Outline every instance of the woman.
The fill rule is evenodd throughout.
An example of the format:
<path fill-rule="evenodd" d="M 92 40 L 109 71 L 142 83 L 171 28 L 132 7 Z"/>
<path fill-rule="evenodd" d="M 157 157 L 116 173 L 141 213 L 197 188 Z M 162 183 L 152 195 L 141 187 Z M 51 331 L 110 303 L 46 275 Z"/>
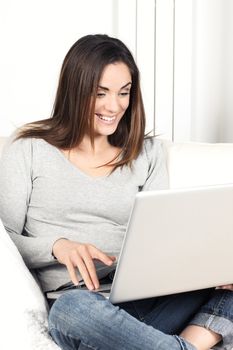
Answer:
<path fill-rule="evenodd" d="M 113 267 L 116 257 L 120 250 L 131 207 L 136 193 L 141 190 L 163 189 L 167 187 L 167 175 L 162 143 L 154 138 L 144 138 L 145 120 L 140 88 L 138 69 L 130 52 L 120 40 L 103 35 L 88 35 L 77 41 L 68 52 L 63 63 L 52 118 L 28 124 L 18 132 L 16 138 L 6 149 L 1 161 L 0 188 L 0 214 L 6 228 L 22 255 L 29 268 L 35 271 L 44 292 L 65 288 L 70 281 L 77 286 L 82 278 L 90 291 L 72 290 L 65 293 L 51 306 L 49 321 L 50 333 L 61 349 L 209 349 L 216 344 L 218 349 L 231 349 L 233 329 L 232 286 L 224 286 L 230 290 L 212 289 L 131 302 L 115 306 L 98 293 L 92 292 L 99 287 L 99 278 L 107 274 Z"/>

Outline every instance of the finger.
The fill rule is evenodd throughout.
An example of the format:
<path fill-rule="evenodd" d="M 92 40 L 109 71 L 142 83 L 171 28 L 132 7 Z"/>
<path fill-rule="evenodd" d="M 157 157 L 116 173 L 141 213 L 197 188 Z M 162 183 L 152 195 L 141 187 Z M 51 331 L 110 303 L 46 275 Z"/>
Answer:
<path fill-rule="evenodd" d="M 85 264 L 89 274 L 91 280 L 96 290 L 97 289 L 99 288 L 99 281 L 96 273 L 96 269 L 93 261 L 90 255 L 84 255 L 83 258 Z"/>
<path fill-rule="evenodd" d="M 117 259 L 117 257 L 115 256 L 109 256 L 109 257 L 114 263 Z"/>
<path fill-rule="evenodd" d="M 227 285 L 224 285 L 223 288 L 224 289 L 232 291 L 233 289 L 233 285 L 231 284 Z"/>
<path fill-rule="evenodd" d="M 114 258 L 107 255 L 95 247 L 93 246 L 90 247 L 90 252 L 91 256 L 93 259 L 97 259 L 101 261 L 105 264 L 109 266 L 111 266 L 114 260 L 112 259 Z"/>
<path fill-rule="evenodd" d="M 218 289 L 222 289 L 229 290 L 233 291 L 233 285 L 231 284 L 227 284 L 229 285 L 223 285 L 215 288 Z"/>
<path fill-rule="evenodd" d="M 94 286 L 91 280 L 89 273 L 83 260 L 83 257 L 81 257 L 78 255 L 77 255 L 75 260 L 75 264 L 77 267 L 86 285 L 89 290 L 93 290 L 94 288 Z"/>
<path fill-rule="evenodd" d="M 70 276 L 71 280 L 73 283 L 73 284 L 77 286 L 79 283 L 79 281 L 76 273 L 76 269 L 74 265 L 73 265 L 71 261 L 68 261 L 66 264 L 67 269 Z"/>

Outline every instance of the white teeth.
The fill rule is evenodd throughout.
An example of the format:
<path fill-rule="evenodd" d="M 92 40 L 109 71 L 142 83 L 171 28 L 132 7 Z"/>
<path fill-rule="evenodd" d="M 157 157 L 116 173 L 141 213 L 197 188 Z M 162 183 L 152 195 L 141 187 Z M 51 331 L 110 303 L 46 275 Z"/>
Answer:
<path fill-rule="evenodd" d="M 106 121 L 110 122 L 114 120 L 116 117 L 109 117 L 98 114 L 97 115 L 98 117 L 103 120 Z"/>

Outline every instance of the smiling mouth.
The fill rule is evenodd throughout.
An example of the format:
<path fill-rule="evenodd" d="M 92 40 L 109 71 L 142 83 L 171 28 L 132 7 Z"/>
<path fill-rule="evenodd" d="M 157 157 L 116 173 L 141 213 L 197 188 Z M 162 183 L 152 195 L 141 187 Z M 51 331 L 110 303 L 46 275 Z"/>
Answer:
<path fill-rule="evenodd" d="M 100 114 L 95 113 L 96 116 L 102 121 L 106 123 L 112 124 L 110 123 L 112 123 L 116 120 L 116 116 L 111 117 L 102 115 Z"/>

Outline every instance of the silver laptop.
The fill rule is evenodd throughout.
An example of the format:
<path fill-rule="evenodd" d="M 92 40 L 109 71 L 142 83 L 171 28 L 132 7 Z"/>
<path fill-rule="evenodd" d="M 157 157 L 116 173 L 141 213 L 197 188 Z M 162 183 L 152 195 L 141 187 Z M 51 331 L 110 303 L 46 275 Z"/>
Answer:
<path fill-rule="evenodd" d="M 136 195 L 121 253 L 119 257 L 111 288 L 107 285 L 101 285 L 99 292 L 103 293 L 112 303 L 116 303 L 206 288 L 233 283 L 232 260 L 233 234 L 233 184 L 227 185 L 211 186 L 200 188 L 141 192 Z"/>

